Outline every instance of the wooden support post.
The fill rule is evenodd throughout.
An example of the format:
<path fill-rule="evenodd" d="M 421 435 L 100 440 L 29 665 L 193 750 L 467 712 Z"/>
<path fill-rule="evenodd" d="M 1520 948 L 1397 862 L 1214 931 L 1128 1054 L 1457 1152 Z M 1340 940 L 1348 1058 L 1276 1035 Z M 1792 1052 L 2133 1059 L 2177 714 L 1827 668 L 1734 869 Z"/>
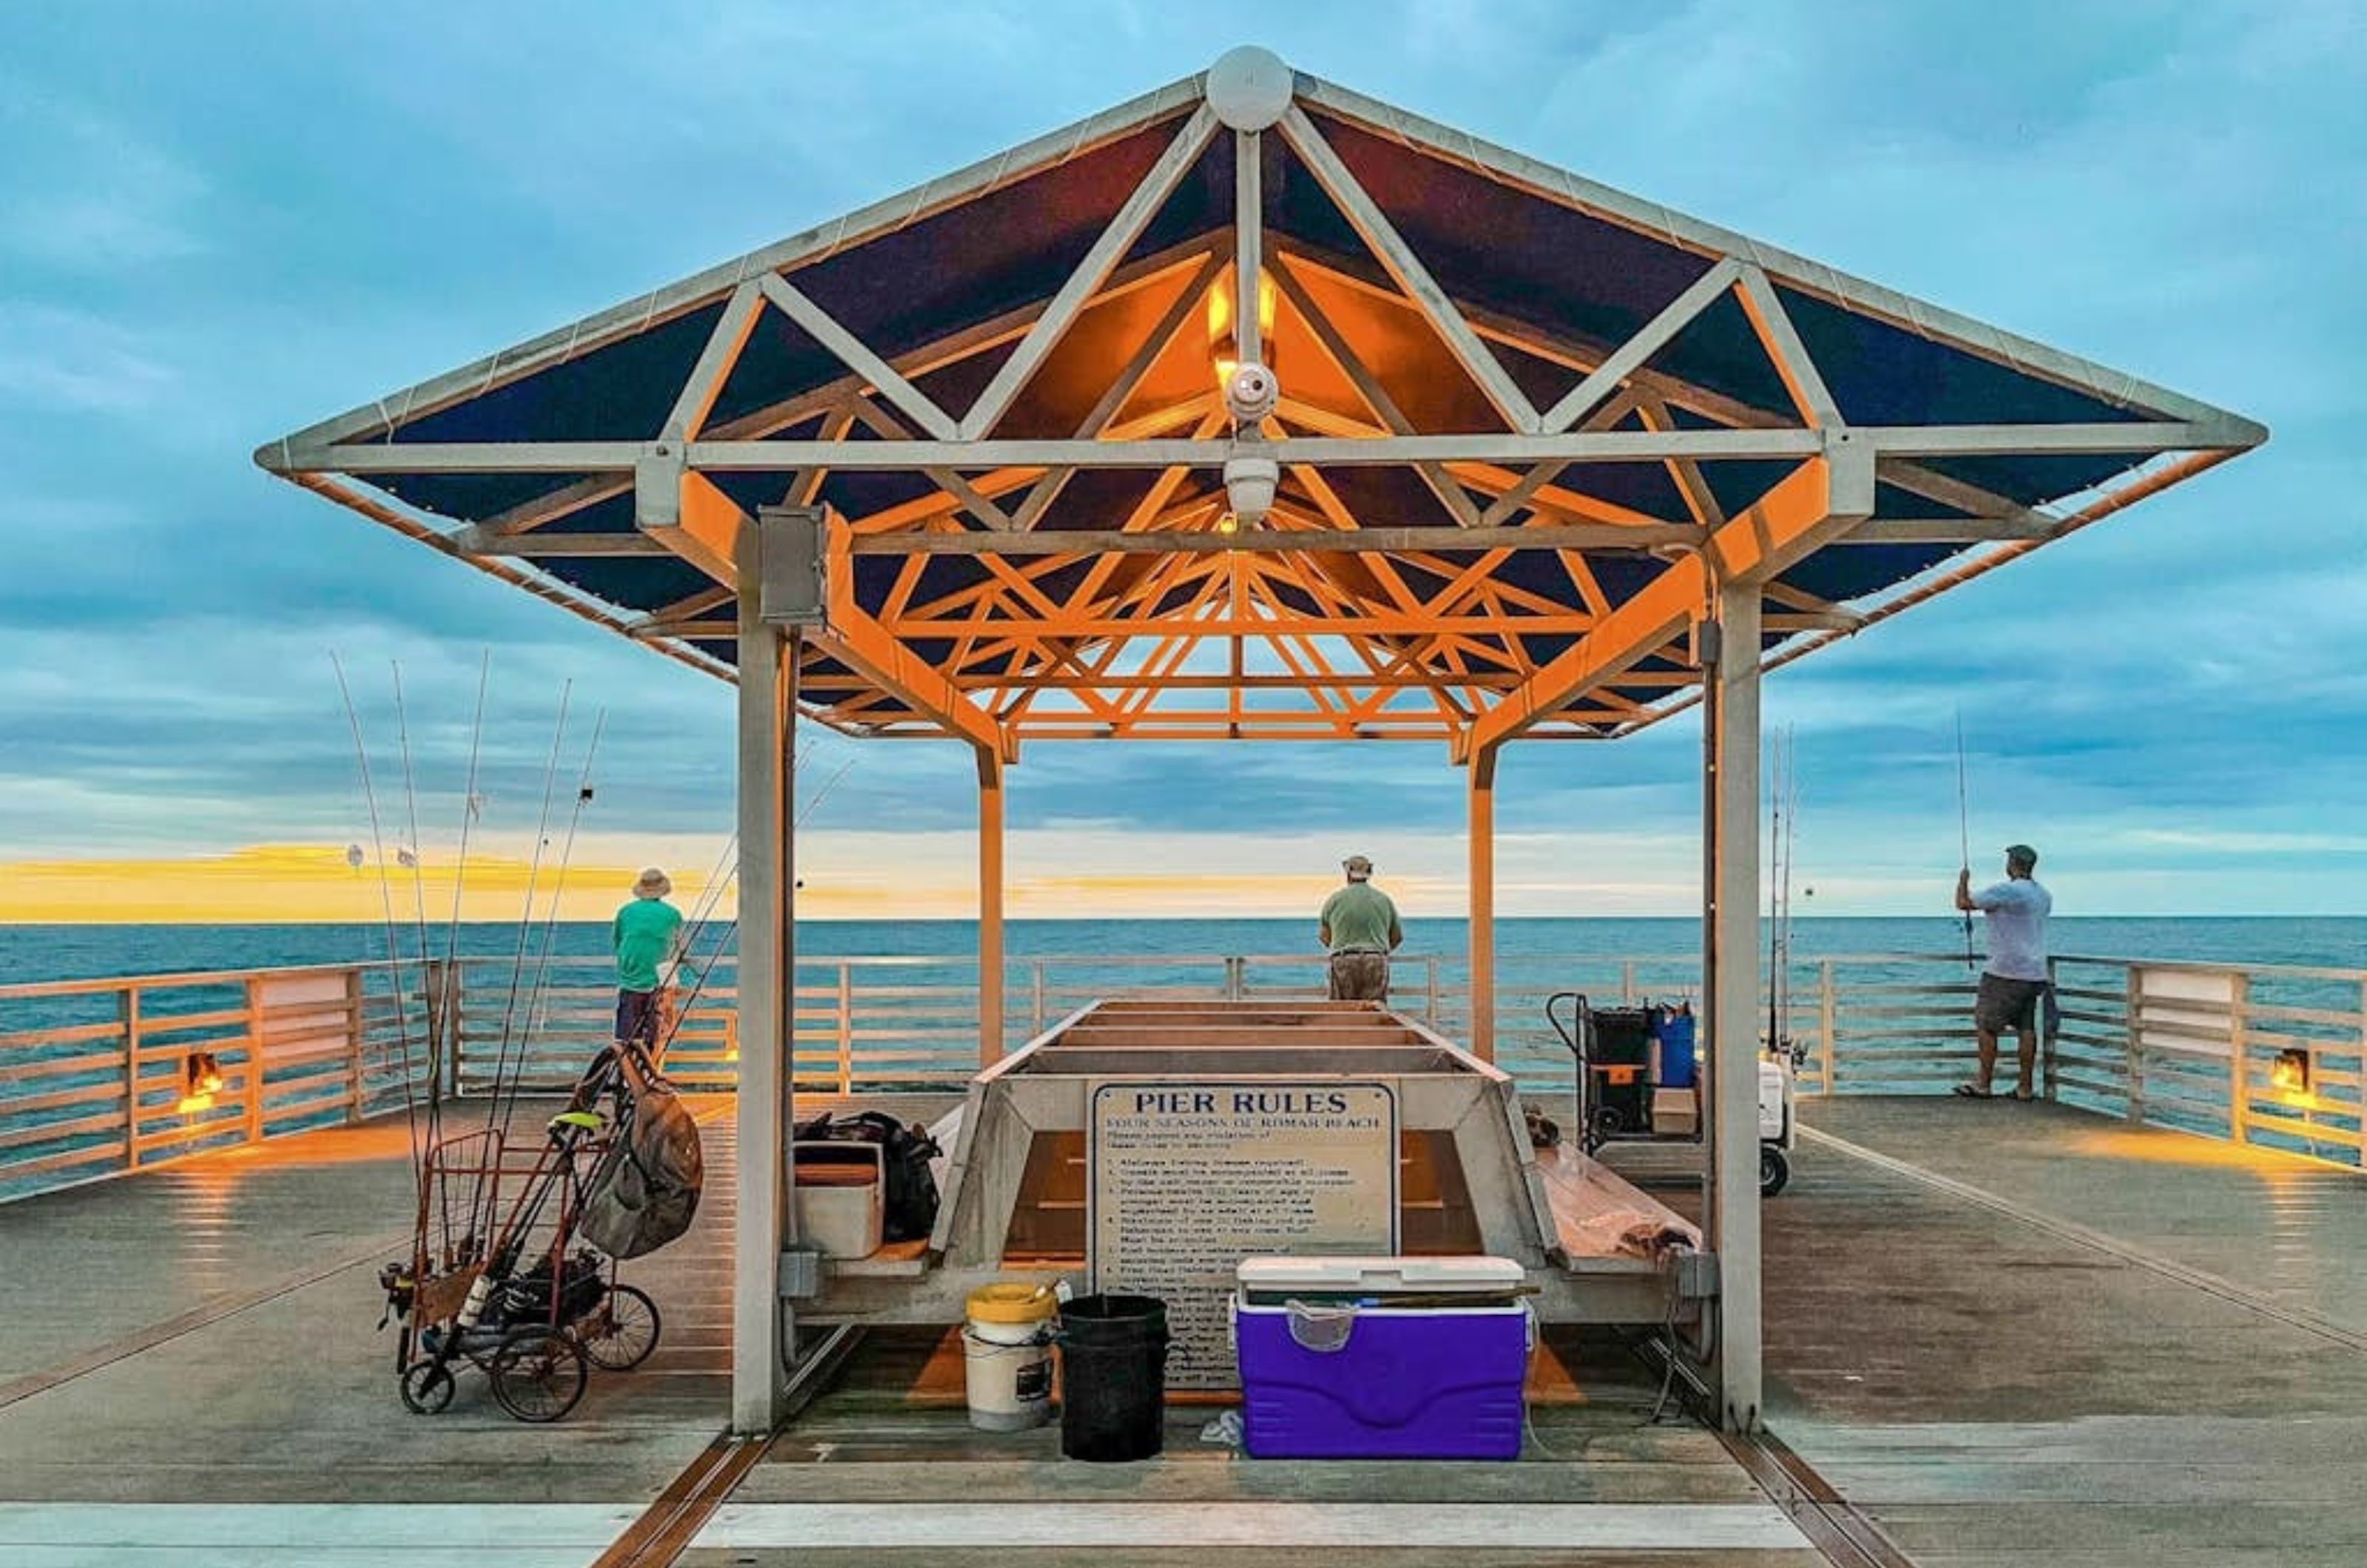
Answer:
<path fill-rule="evenodd" d="M 1705 750 L 1708 898 L 1705 988 L 1712 1090 L 1707 1238 L 1719 1264 L 1718 1326 L 1714 1366 L 1716 1402 L 1725 1427 L 1746 1432 L 1758 1427 L 1762 1405 L 1761 1287 L 1758 1119 L 1759 899 L 1760 589 L 1751 583 L 1718 587 Z"/>
<path fill-rule="evenodd" d="M 769 625 L 762 615 L 762 528 L 754 520 L 742 520 L 737 538 L 739 705 L 738 709 L 739 941 L 737 1013 L 741 1050 L 736 1111 L 738 1155 L 731 1363 L 731 1427 L 742 1435 L 768 1435 L 783 1415 L 795 1325 L 781 1289 L 782 1253 L 795 1236 L 792 1179 L 785 1147 L 793 1118 L 794 1005 L 793 823 L 797 633 Z"/>
<path fill-rule="evenodd" d="M 851 964 L 843 958 L 837 965 L 835 1002 L 835 1091 L 842 1097 L 852 1097 L 854 1080 L 855 1009 Z M 794 1061 L 791 1057 L 791 1071 L 794 1077 Z"/>
<path fill-rule="evenodd" d="M 260 979 L 251 976 L 244 981 L 245 1049 L 243 1100 L 244 1140 L 250 1144 L 262 1141 L 265 1134 L 264 1115 L 265 1072 L 264 1036 Z M 349 1117 L 356 1109 L 349 1105 Z"/>
<path fill-rule="evenodd" d="M 2047 992 L 2039 1004 L 2037 1016 L 2033 1021 L 2038 1032 L 2041 1098 L 2051 1103 L 2058 1100 L 2058 1069 L 2057 1034 L 2060 1008 L 2057 968 L 2054 959 L 2047 962 Z M 2047 1027 L 2050 1015 L 2057 1016 L 2057 1030 Z M 2243 980 L 2238 976 L 2237 983 L 2240 988 Z"/>
<path fill-rule="evenodd" d="M 347 1122 L 361 1121 L 366 1099 L 365 1043 L 368 1031 L 366 972 L 357 966 L 345 972 L 346 1002 L 345 1062 L 347 1076 Z"/>
<path fill-rule="evenodd" d="M 447 960 L 427 959 L 423 967 L 423 987 L 426 1008 L 426 1021 L 427 1099 L 431 1107 L 440 1106 L 445 1092 L 446 1063 L 452 1047 L 449 1025 L 449 989 L 451 966 Z"/>
<path fill-rule="evenodd" d="M 2249 973 L 2239 970 L 2231 976 L 2230 1013 L 2229 1023 L 2231 1053 L 2230 1108 L 2230 1141 L 2239 1146 L 2249 1143 Z"/>
<path fill-rule="evenodd" d="M 1818 1094 L 1829 1099 L 1835 1091 L 1838 1057 L 1837 1037 L 1838 1008 L 1833 961 L 1826 958 L 1819 964 L 1819 1008 L 1821 1047 L 1821 1066 Z"/>
<path fill-rule="evenodd" d="M 994 750 L 982 747 L 976 749 L 979 785 L 979 1062 L 983 1068 L 1001 1059 L 1004 1047 L 1004 799 L 1002 761 Z"/>
<path fill-rule="evenodd" d="M 2143 1032 L 2143 987 L 2139 969 L 2133 964 L 2124 971 L 2124 1113 L 2126 1122 L 2137 1125 L 2145 1121 L 2145 1067 Z"/>
<path fill-rule="evenodd" d="M 1481 747 L 1470 755 L 1467 797 L 1467 846 L 1469 890 L 1467 928 L 1470 1000 L 1469 1040 L 1470 1051 L 1483 1062 L 1495 1059 L 1494 806 L 1497 749 Z"/>
<path fill-rule="evenodd" d="M 141 1032 L 140 998 L 137 986 L 128 984 L 119 997 L 119 1014 L 122 1034 L 125 1129 L 125 1170 L 135 1171 L 140 1168 L 141 1096 L 139 1055 Z"/>

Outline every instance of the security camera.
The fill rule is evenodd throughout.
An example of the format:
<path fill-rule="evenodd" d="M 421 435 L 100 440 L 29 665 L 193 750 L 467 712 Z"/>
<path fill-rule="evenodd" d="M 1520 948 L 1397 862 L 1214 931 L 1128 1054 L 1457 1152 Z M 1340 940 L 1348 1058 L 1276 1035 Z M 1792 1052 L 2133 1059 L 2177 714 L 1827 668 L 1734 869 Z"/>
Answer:
<path fill-rule="evenodd" d="M 1279 400 L 1279 383 L 1274 373 L 1264 366 L 1254 362 L 1245 362 L 1235 367 L 1226 380 L 1224 393 L 1227 409 L 1231 417 L 1240 424 L 1255 426 L 1274 412 Z"/>
<path fill-rule="evenodd" d="M 1229 506 L 1240 527 L 1254 527 L 1262 523 L 1274 502 L 1279 478 L 1279 464 L 1272 458 L 1237 457 L 1227 460 L 1222 472 Z"/>

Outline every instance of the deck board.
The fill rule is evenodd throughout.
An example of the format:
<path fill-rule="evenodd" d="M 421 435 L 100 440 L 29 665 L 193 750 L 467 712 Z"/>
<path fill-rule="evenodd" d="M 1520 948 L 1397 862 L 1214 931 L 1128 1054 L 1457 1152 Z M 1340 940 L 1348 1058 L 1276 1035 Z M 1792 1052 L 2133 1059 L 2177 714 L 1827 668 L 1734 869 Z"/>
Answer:
<path fill-rule="evenodd" d="M 2367 1326 L 2367 1179 L 2309 1164 L 2039 1107 L 1914 1100 L 1807 1101 L 1804 1119 L 1849 1146 L 1804 1138 L 1791 1191 L 1765 1207 L 1772 1426 L 1920 1562 L 1939 1568 L 2325 1568 L 2367 1561 L 2367 1358 L 2326 1337 Z M 402 1219 L 409 1178 L 400 1123 L 313 1134 L 0 1208 L 0 1389 L 56 1378 L 0 1405 L 0 1495 L 22 1507 L 0 1524 L 0 1556 L 38 1568 L 97 1560 L 55 1533 L 88 1523 L 74 1506 L 206 1502 L 221 1509 L 283 1505 L 316 1514 L 225 1513 L 247 1536 L 231 1546 L 174 1531 L 185 1515 L 119 1513 L 105 1562 L 425 1562 L 487 1552 L 368 1540 L 380 1504 L 472 1504 L 493 1540 L 553 1505 L 594 1523 L 632 1514 L 704 1446 L 719 1423 L 727 1383 L 731 1145 L 727 1102 L 703 1104 L 713 1177 L 694 1236 L 637 1271 L 667 1316 L 665 1342 L 643 1371 L 598 1377 L 579 1414 L 551 1429 L 510 1423 L 470 1372 L 447 1416 L 412 1418 L 394 1401 L 370 1268 Z M 1662 1509 L 1639 1520 L 1767 1501 L 1708 1432 L 1647 1421 L 1659 1388 L 1612 1337 L 1557 1350 L 1557 1392 L 1534 1408 L 1528 1452 L 1519 1464 L 1263 1464 L 1198 1442 L 1209 1408 L 1172 1410 L 1162 1461 L 1109 1468 L 1061 1461 L 1054 1430 L 1000 1437 L 970 1431 L 942 1338 L 880 1334 L 731 1499 L 751 1507 L 1001 1503 L 1046 1510 L 1110 1503 L 1239 1510 L 1289 1505 L 1499 1505 L 1509 1520 L 1545 1507 Z M 756 1541 L 694 1549 L 685 1563 L 967 1563 L 1016 1549 L 889 1545 L 787 1551 Z M 1806 1568 L 1810 1552 L 1605 1546 L 1583 1560 L 1667 1568 Z M 1480 1528 L 1470 1561 L 1569 1562 L 1572 1552 L 1489 1540 Z M 1208 1551 L 1140 1539 L 1122 1549 L 1127 1562 L 1206 1562 Z M 1434 1545 L 1374 1542 L 1356 1560 L 1381 1567 L 1443 1560 Z M 1025 1548 L 1045 1567 L 1114 1560 L 1107 1546 Z M 504 1562 L 585 1561 L 574 1547 Z"/>
<path fill-rule="evenodd" d="M 2311 1278 L 2312 1258 L 2339 1281 L 2367 1249 L 2367 1179 L 2293 1159 L 2041 1106 L 1922 1100 L 1838 1100 L 1804 1105 L 1807 1124 L 1954 1184 L 1938 1187 L 1809 1138 L 1801 1146 L 1793 1192 L 1767 1206 L 1769 1361 L 1774 1428 L 1920 1562 L 1965 1568 L 2054 1563 L 2105 1568 L 2367 1562 L 2367 1495 L 2357 1457 L 2367 1446 L 2367 1359 L 2278 1312 L 2280 1307 L 2350 1312 Z M 2309 1195 L 2307 1221 L 2279 1227 L 2274 1206 L 2294 1192 Z M 2194 1269 L 2245 1288 L 2238 1296 L 2204 1287 Z"/>

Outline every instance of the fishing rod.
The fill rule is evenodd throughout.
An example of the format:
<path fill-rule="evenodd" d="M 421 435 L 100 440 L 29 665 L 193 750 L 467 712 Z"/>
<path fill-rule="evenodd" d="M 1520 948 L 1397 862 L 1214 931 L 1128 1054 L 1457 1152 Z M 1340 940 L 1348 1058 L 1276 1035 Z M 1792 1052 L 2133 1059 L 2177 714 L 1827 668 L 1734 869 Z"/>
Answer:
<path fill-rule="evenodd" d="M 1788 1019 L 1790 833 L 1794 819 L 1793 776 L 1796 742 L 1789 729 L 1775 737 L 1771 746 L 1770 790 L 1771 821 L 1769 912 L 1769 974 L 1767 1047 L 1772 1053 L 1785 1049 L 1784 1026 Z"/>
<path fill-rule="evenodd" d="M 1965 743 L 1961 707 L 1955 713 L 1957 775 L 1959 784 L 1961 865 L 1968 881 L 1970 865 L 1968 790 Z M 1965 956 L 1968 970 L 1976 966 L 1971 910 L 1960 911 L 1965 950 Z"/>
<path fill-rule="evenodd" d="M 737 931 L 737 918 L 727 923 L 709 950 L 706 963 L 696 964 L 691 990 L 674 1009 L 663 1040 L 654 1042 L 653 1055 L 661 1061 Z M 684 942 L 685 954 L 693 951 L 720 897 L 736 875 L 737 829 L 728 840 Z M 791 820 L 793 829 L 801 829 L 859 760 L 850 757 L 811 795 Z"/>
<path fill-rule="evenodd" d="M 459 1010 L 453 1004 L 462 987 L 462 969 L 459 951 L 459 935 L 471 830 L 481 811 L 478 792 L 479 765 L 489 683 L 491 648 L 481 656 L 481 673 L 471 735 L 450 916 L 445 947 L 445 991 L 440 1000 L 444 1038 L 456 1094 L 459 1087 Z"/>
<path fill-rule="evenodd" d="M 535 895 L 547 838 L 551 801 L 565 733 L 572 681 L 563 682 L 551 750 L 546 767 L 546 783 L 530 859 L 517 945 L 514 953 L 494 1066 L 491 1102 L 498 1109 L 512 1056 L 518 989 L 531 929 Z M 472 1188 L 470 1216 L 490 1225 L 493 1216 L 485 1199 L 485 1177 L 481 1171 Z"/>
<path fill-rule="evenodd" d="M 413 1079 L 413 1069 L 407 1015 L 400 976 L 400 961 L 391 884 L 387 876 L 381 820 L 358 714 L 341 659 L 333 649 L 330 657 L 353 737 L 379 871 L 383 926 L 387 943 L 391 995 L 393 1000 L 408 1138 L 411 1147 L 415 1182 L 424 1195 L 425 1165 Z M 247 1085 L 250 1097 L 261 1092 L 258 1082 Z"/>
<path fill-rule="evenodd" d="M 519 990 L 527 966 L 527 953 L 531 942 L 536 895 L 538 889 L 544 853 L 548 846 L 550 812 L 564 743 L 572 682 L 564 682 L 554 728 L 553 743 L 546 762 L 546 779 L 532 845 L 522 909 L 504 1000 L 492 1091 L 494 1103 L 499 1103 L 508 1072 L 517 1010 Z"/>
<path fill-rule="evenodd" d="M 594 799 L 592 771 L 605 725 L 605 709 L 596 711 L 593 733 L 584 755 L 574 803 L 555 874 L 535 976 L 527 994 L 526 1014 L 527 1040 L 546 992 L 549 968 L 553 951 L 561 903 L 580 823 L 584 811 Z M 506 1133 L 523 1086 L 525 1052 L 521 1051 L 521 1070 L 514 1077 L 508 1106 L 500 1111 L 501 1123 Z"/>
<path fill-rule="evenodd" d="M 391 661 L 392 685 L 409 837 L 409 849 L 398 845 L 398 865 L 407 863 L 413 879 L 416 954 L 423 1007 L 424 1040 L 428 1075 L 425 1145 L 433 1150 L 440 1136 L 440 1095 L 434 1088 L 437 1067 L 437 1034 L 433 1015 L 434 1000 L 427 995 L 428 931 L 425 901 L 423 845 L 418 826 L 417 802 L 404 697 L 399 661 Z"/>

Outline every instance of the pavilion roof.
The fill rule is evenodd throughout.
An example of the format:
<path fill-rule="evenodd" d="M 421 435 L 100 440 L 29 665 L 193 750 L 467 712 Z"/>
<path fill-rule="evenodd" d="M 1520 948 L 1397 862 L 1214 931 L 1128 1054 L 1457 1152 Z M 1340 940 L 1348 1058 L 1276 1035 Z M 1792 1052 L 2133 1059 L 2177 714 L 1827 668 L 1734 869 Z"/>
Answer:
<path fill-rule="evenodd" d="M 853 733 L 952 732 L 1012 755 L 1023 739 L 1428 737 L 1467 751 L 1523 734 L 1614 737 L 1688 704 L 1701 682 L 1688 632 L 1715 581 L 1759 581 L 1767 659 L 1784 660 L 1909 606 L 2266 439 L 2254 423 L 1485 143 L 1302 73 L 1263 105 L 1238 78 L 1279 62 L 1232 58 L 1233 80 L 1205 73 L 262 447 L 259 464 L 697 667 L 729 675 L 735 648 L 732 539 L 742 519 L 777 506 L 824 508 L 830 614 L 800 644 L 805 711 Z M 1245 426 L 1228 412 L 1217 362 L 1262 356 L 1281 384 L 1275 412 Z M 1225 476 L 1243 456 L 1279 464 L 1272 510 L 1243 524 Z"/>

